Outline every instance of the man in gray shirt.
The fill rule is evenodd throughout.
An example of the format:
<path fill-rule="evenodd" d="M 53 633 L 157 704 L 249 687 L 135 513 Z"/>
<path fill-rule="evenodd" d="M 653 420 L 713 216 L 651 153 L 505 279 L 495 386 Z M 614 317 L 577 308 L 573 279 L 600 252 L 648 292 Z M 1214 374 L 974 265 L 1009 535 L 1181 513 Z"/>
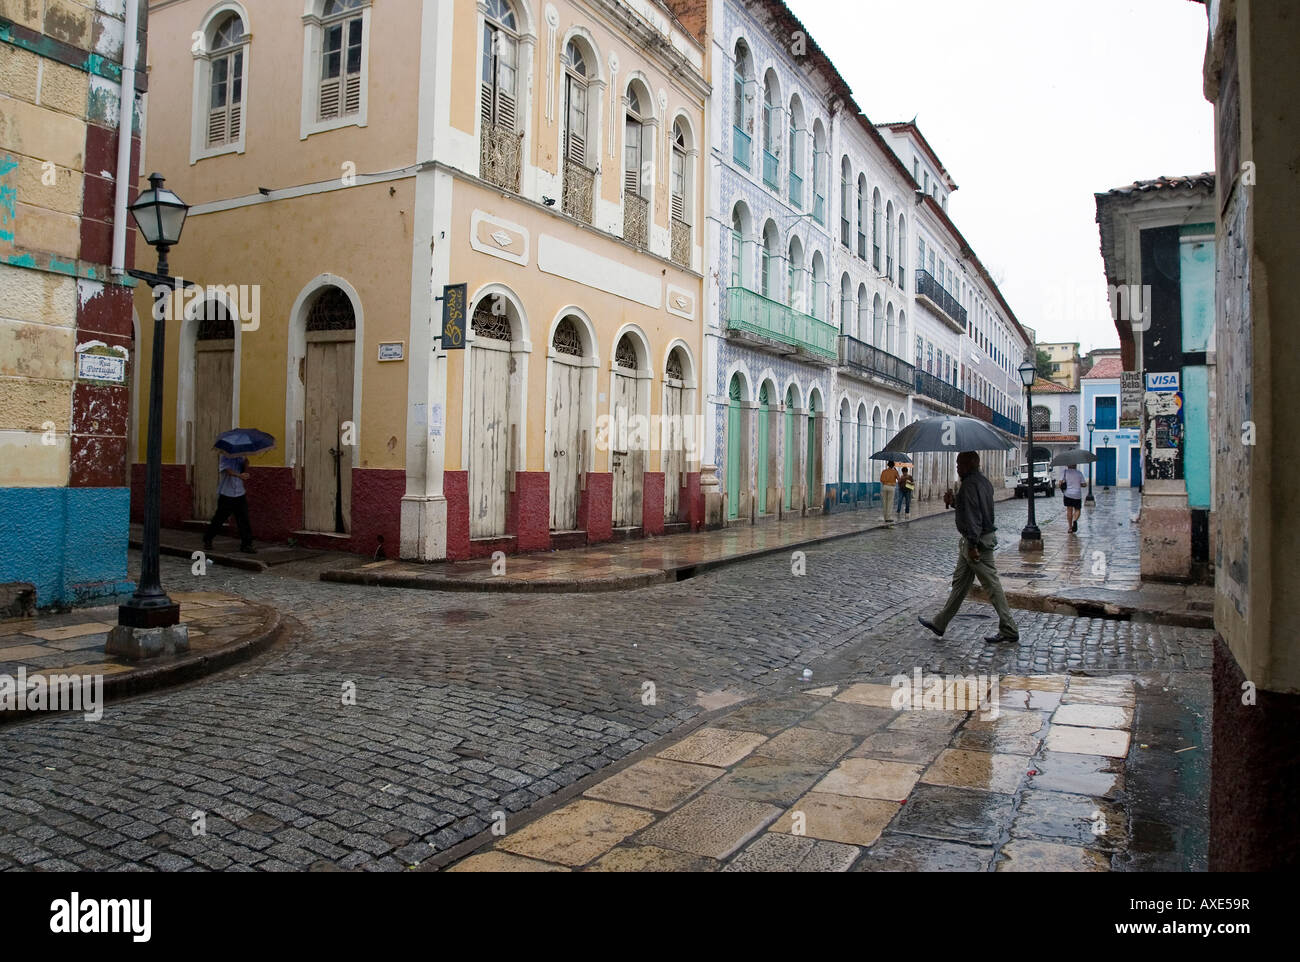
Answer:
<path fill-rule="evenodd" d="M 999 616 L 999 633 L 985 638 L 988 643 L 1019 642 L 1019 632 L 1010 612 L 1000 580 L 994 567 L 994 550 L 997 544 L 995 534 L 993 489 L 991 484 L 979 470 L 978 452 L 969 451 L 958 454 L 956 470 L 962 482 L 955 498 L 956 526 L 962 537 L 950 595 L 944 607 L 932 621 L 918 616 L 919 623 L 941 637 L 960 607 L 974 580 L 978 578 L 988 594 Z"/>

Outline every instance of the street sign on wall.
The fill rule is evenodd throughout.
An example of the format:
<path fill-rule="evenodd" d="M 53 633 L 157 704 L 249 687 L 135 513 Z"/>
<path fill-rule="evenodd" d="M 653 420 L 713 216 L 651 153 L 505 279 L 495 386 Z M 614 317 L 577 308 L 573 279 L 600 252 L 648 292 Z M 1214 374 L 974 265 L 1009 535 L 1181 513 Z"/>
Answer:
<path fill-rule="evenodd" d="M 442 348 L 446 350 L 459 350 L 465 348 L 467 283 L 444 286 L 443 305 Z"/>
<path fill-rule="evenodd" d="M 1143 393 L 1143 379 L 1140 372 L 1132 371 L 1123 371 L 1120 376 L 1121 384 L 1121 403 L 1119 415 L 1119 426 L 1124 427 L 1138 428 L 1141 424 Z"/>

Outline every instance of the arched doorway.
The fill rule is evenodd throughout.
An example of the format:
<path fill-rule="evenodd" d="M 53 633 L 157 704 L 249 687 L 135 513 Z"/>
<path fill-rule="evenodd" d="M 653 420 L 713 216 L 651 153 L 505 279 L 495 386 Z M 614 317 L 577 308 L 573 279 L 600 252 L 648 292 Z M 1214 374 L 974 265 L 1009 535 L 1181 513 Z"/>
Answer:
<path fill-rule="evenodd" d="M 356 321 L 351 300 L 344 290 L 328 285 L 316 295 L 306 319 L 306 333 L 303 504 L 305 530 L 344 534 L 350 530 L 351 477 L 356 428 L 352 424 Z"/>
<path fill-rule="evenodd" d="M 640 397 L 639 374 L 648 372 L 638 355 L 637 345 L 631 335 L 625 333 L 617 343 L 614 357 L 611 402 L 611 469 L 613 476 L 613 524 L 615 528 L 637 527 L 641 525 L 645 466 L 646 430 L 642 421 L 646 414 Z"/>
<path fill-rule="evenodd" d="M 664 383 L 663 432 L 664 510 L 665 520 L 670 523 L 679 520 L 681 512 L 681 489 L 685 483 L 686 465 L 685 419 L 687 415 L 686 394 L 687 359 L 682 348 L 676 347 L 670 351 L 665 368 Z"/>
<path fill-rule="evenodd" d="M 844 398 L 841 403 L 839 415 L 840 426 L 839 435 L 839 481 L 842 492 L 847 491 L 847 487 L 852 481 L 851 447 L 852 443 L 852 421 L 850 405 L 848 399 Z M 841 501 L 845 495 L 841 493 Z"/>
<path fill-rule="evenodd" d="M 757 415 L 757 441 L 758 445 L 757 464 L 757 482 L 758 514 L 765 514 L 769 512 L 768 486 L 769 480 L 769 467 L 768 462 L 770 445 L 769 440 L 769 421 L 771 398 L 769 387 L 769 382 L 765 381 L 761 386 L 759 396 L 759 405 Z"/>
<path fill-rule="evenodd" d="M 506 533 L 512 438 L 512 379 L 514 336 L 512 321 L 513 305 L 501 294 L 489 294 L 480 298 L 471 315 L 471 328 L 474 338 L 468 351 L 470 374 L 469 450 L 467 464 L 470 501 L 470 538 L 498 537 Z"/>
<path fill-rule="evenodd" d="M 815 389 L 810 392 L 808 409 L 807 430 L 807 451 L 806 474 L 807 492 L 806 499 L 808 508 L 817 506 L 820 495 L 816 472 L 817 435 L 816 422 L 820 400 L 819 393 Z"/>
<path fill-rule="evenodd" d="M 551 517 L 551 530 L 567 531 L 576 530 L 582 477 L 585 467 L 586 452 L 582 392 L 582 380 L 588 352 L 581 331 L 581 322 L 572 316 L 565 316 L 558 324 L 552 337 L 549 393 L 550 401 L 550 435 L 549 454 Z"/>
<path fill-rule="evenodd" d="M 726 478 L 727 484 L 727 518 L 736 519 L 739 515 L 739 506 L 741 490 L 741 476 L 744 469 L 742 462 L 742 403 L 744 396 L 743 382 L 740 373 L 735 373 L 730 381 L 728 393 L 727 446 Z"/>
<path fill-rule="evenodd" d="M 784 427 L 784 460 L 785 506 L 787 510 L 793 510 L 795 483 L 797 473 L 796 430 L 795 412 L 798 406 L 798 394 L 794 385 L 790 385 L 787 390 L 785 400 Z"/>
<path fill-rule="evenodd" d="M 869 497 L 864 490 L 864 484 L 870 481 L 870 457 L 875 451 L 870 445 L 868 418 L 865 402 L 861 402 L 857 411 L 857 447 L 858 451 L 857 468 L 857 477 L 859 497 Z"/>
<path fill-rule="evenodd" d="M 218 435 L 232 428 L 232 400 L 234 376 L 235 338 L 234 324 L 224 304 L 217 300 L 208 300 L 202 303 L 195 333 L 194 356 L 194 435 L 192 486 L 194 518 L 207 520 L 213 516 L 218 503 L 219 463 L 220 453 L 212 447 Z"/>

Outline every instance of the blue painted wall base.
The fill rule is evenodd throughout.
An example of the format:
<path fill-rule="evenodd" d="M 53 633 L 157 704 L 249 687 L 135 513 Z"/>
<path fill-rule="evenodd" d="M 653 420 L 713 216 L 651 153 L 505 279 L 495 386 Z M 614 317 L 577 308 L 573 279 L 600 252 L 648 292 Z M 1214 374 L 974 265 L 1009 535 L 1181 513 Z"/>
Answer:
<path fill-rule="evenodd" d="M 35 584 L 39 608 L 111 602 L 133 592 L 136 585 L 127 579 L 127 556 L 129 533 L 129 488 L 0 488 L 0 582 L 22 581 Z"/>

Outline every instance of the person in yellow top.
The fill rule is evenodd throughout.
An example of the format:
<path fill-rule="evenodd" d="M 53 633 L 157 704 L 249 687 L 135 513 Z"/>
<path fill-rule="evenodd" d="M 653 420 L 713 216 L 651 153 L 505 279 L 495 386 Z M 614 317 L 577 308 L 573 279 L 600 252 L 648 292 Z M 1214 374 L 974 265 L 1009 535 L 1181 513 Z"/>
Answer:
<path fill-rule="evenodd" d="M 896 488 L 899 478 L 899 473 L 895 467 L 895 462 L 887 461 L 887 467 L 881 473 L 880 477 L 883 513 L 883 521 L 892 524 L 894 520 L 893 513 Z"/>

